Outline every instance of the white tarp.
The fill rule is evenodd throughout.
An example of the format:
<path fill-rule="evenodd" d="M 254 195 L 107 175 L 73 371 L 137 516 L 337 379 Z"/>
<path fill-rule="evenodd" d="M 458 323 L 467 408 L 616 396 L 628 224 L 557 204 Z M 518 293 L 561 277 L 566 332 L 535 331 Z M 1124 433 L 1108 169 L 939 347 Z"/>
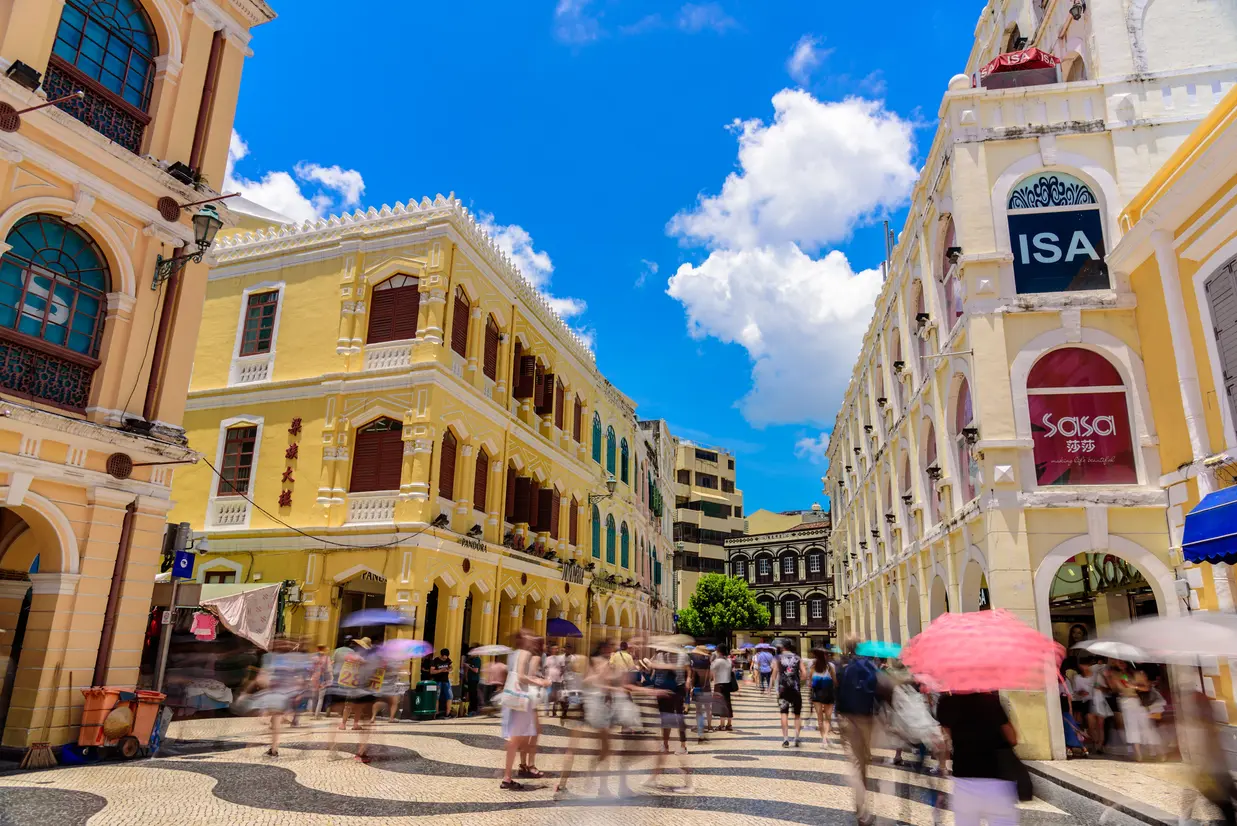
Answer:
<path fill-rule="evenodd" d="M 264 650 L 269 650 L 275 633 L 279 591 L 283 584 L 276 584 L 254 587 L 235 593 L 211 596 L 204 592 L 200 605 L 214 613 L 230 632 L 249 640 Z"/>

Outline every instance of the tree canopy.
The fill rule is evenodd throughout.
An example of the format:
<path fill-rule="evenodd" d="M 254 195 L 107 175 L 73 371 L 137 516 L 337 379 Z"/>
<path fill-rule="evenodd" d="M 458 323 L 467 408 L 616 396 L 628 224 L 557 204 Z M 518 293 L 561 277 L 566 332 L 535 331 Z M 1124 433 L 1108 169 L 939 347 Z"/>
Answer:
<path fill-rule="evenodd" d="M 678 612 L 678 623 L 680 631 L 694 636 L 728 640 L 735 629 L 768 627 L 771 620 L 768 609 L 758 603 L 746 580 L 714 573 L 702 575 L 687 605 Z"/>

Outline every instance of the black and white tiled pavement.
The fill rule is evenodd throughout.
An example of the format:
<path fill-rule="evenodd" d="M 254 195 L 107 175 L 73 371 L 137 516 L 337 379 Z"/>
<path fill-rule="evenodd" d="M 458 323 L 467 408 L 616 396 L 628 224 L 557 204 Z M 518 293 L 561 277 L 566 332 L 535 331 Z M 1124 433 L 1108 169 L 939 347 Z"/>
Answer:
<path fill-rule="evenodd" d="M 175 724 L 173 747 L 159 759 L 0 774 L 0 826 L 106 824 L 229 824 L 288 824 L 433 823 L 484 826 L 503 824 L 675 824 L 681 826 L 775 823 L 854 824 L 846 758 L 838 746 L 823 748 L 816 730 L 805 728 L 801 748 L 782 748 L 775 701 L 746 686 L 735 699 L 736 732 L 712 734 L 701 744 L 691 731 L 687 759 L 695 777 L 691 794 L 678 789 L 683 777 L 672 771 L 661 779 L 666 785 L 620 798 L 596 798 L 600 778 L 590 770 L 596 741 L 586 741 L 575 761 L 569 799 L 553 800 L 553 781 L 565 755 L 569 731 L 555 720 L 544 720 L 537 763 L 548 775 L 530 790 L 519 794 L 498 789 L 503 745 L 496 718 L 377 724 L 369 765 L 350 759 L 357 738 L 352 731 L 339 734 L 339 753 L 329 751 L 326 737 L 336 721 L 318 720 L 287 731 L 279 758 L 267 757 L 264 722 L 256 719 L 199 721 Z M 950 781 L 882 764 L 871 769 L 872 808 L 881 824 L 953 824 L 948 810 Z M 1021 823 L 1031 826 L 1067 826 L 1101 823 L 1124 826 L 1136 822 L 1091 800 L 1037 780 L 1037 798 L 1021 810 Z M 649 777 L 657 742 L 649 735 L 619 742 L 635 790 Z"/>

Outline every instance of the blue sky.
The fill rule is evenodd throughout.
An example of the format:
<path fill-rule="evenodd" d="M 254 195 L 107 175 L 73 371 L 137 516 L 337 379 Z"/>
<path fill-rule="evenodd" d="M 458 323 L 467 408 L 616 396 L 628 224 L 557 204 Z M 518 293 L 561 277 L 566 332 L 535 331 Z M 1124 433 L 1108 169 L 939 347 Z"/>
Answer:
<path fill-rule="evenodd" d="M 638 0 L 524 0 L 520 2 L 376 3 L 383 13 L 340 15 L 337 2 L 280 0 L 277 20 L 256 30 L 242 88 L 227 187 L 298 218 L 454 192 L 480 214 L 530 278 L 556 299 L 571 324 L 593 338 L 600 369 L 637 403 L 640 417 L 667 419 L 677 435 L 733 448 L 748 510 L 800 508 L 821 500 L 822 453 L 879 285 L 883 217 L 900 231 L 907 197 L 932 136 L 937 108 L 949 77 L 963 69 L 981 3 L 699 2 L 642 2 Z"/>

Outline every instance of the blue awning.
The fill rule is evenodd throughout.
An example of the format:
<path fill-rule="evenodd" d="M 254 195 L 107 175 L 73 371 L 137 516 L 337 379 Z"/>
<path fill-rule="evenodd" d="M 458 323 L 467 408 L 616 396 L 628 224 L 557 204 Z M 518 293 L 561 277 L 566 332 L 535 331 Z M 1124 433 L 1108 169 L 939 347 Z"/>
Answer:
<path fill-rule="evenodd" d="M 1186 515 L 1183 538 L 1183 556 L 1188 561 L 1198 563 L 1204 562 L 1237 564 L 1237 487 L 1228 487 L 1207 495 Z"/>

